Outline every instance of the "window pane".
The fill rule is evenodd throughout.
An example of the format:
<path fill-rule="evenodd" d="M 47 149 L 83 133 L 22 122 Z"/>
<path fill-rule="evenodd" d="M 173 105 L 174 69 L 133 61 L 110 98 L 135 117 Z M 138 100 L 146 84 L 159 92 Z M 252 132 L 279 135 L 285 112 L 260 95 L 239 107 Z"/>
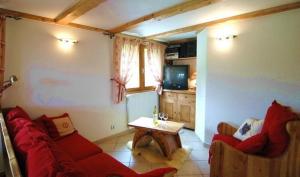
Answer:
<path fill-rule="evenodd" d="M 145 47 L 144 52 L 144 65 L 145 65 L 144 67 L 145 71 L 144 69 L 145 77 L 145 87 L 152 86 L 156 86 L 156 83 L 158 82 L 156 82 L 151 70 L 151 66 L 150 68 L 147 58 L 147 50 Z"/>
<path fill-rule="evenodd" d="M 126 83 L 126 88 L 128 89 L 132 88 L 136 88 L 140 87 L 139 80 L 140 80 L 139 73 L 139 60 L 138 55 L 134 60 L 131 66 L 133 66 L 130 69 L 129 80 L 127 84 Z"/>

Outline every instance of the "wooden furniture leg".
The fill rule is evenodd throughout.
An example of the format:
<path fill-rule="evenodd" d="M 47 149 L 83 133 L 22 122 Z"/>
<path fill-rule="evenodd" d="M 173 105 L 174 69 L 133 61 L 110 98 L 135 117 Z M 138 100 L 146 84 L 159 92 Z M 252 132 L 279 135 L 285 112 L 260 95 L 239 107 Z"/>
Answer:
<path fill-rule="evenodd" d="M 143 129 L 137 129 L 137 131 L 135 133 L 133 141 L 133 147 L 134 149 L 137 145 L 140 146 L 145 146 L 149 144 L 153 138 L 158 144 L 160 147 L 165 156 L 170 160 L 172 155 L 177 149 L 182 147 L 180 139 L 179 134 L 167 134 L 162 132 L 156 131 L 147 130 Z M 149 138 L 149 136 L 152 137 L 152 138 Z"/>
<path fill-rule="evenodd" d="M 140 147 L 149 145 L 152 140 L 151 131 L 143 129 L 139 129 L 137 128 L 135 133 L 134 135 L 132 148 L 134 149 L 137 145 L 138 146 Z"/>

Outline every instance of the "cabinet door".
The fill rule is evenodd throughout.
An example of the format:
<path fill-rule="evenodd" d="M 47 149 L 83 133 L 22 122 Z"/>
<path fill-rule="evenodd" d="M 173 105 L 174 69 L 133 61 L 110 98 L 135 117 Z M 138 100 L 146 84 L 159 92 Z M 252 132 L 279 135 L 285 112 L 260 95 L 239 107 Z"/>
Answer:
<path fill-rule="evenodd" d="M 195 95 L 183 94 L 178 94 L 177 111 L 177 120 L 181 122 L 185 123 L 185 127 L 193 129 L 195 128 Z"/>
<path fill-rule="evenodd" d="M 174 121 L 175 121 L 176 115 L 176 107 L 177 97 L 176 93 L 164 92 L 163 93 L 161 97 L 160 95 L 160 112 L 163 112 L 168 114 L 168 116 L 169 120 Z"/>

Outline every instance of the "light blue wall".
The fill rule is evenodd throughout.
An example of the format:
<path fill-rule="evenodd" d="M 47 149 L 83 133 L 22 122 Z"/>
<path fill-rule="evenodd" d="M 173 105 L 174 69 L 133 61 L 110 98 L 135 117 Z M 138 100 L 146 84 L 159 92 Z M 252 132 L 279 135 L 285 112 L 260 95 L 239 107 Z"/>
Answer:
<path fill-rule="evenodd" d="M 300 9 L 282 13 L 240 21 L 232 22 L 229 25 L 236 29 L 239 36 L 232 41 L 232 46 L 227 49 L 222 51 L 217 48 L 218 41 L 216 39 L 215 32 L 223 26 L 214 26 L 207 29 L 207 32 L 203 31 L 198 34 L 198 40 L 205 42 L 204 35 L 207 34 L 207 44 L 198 44 L 198 51 L 202 51 L 203 45 L 207 45 L 207 59 L 203 59 L 203 53 L 198 53 L 197 68 L 199 72 L 197 82 L 197 107 L 196 128 L 197 132 L 203 132 L 201 123 L 205 122 L 205 134 L 204 143 L 210 143 L 212 136 L 216 132 L 217 124 L 222 121 L 229 122 L 238 126 L 248 117 L 264 118 L 268 107 L 274 99 L 285 105 L 291 106 L 294 110 L 300 112 L 300 37 L 299 33 L 300 25 Z M 200 71 L 205 63 L 207 61 L 207 72 Z M 205 95 L 205 98 L 200 97 Z"/>

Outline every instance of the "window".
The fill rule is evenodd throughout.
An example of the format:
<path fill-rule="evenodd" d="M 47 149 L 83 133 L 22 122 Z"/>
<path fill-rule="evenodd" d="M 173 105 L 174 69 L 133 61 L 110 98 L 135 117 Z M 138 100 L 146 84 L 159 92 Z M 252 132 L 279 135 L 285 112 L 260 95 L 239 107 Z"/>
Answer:
<path fill-rule="evenodd" d="M 147 50 L 145 47 L 145 45 L 140 45 L 139 52 L 139 57 L 136 59 L 135 59 L 132 70 L 132 73 L 128 82 L 126 85 L 127 91 L 130 92 L 137 92 L 147 90 L 153 90 L 156 84 L 156 82 L 153 75 L 149 65 L 147 61 Z"/>

